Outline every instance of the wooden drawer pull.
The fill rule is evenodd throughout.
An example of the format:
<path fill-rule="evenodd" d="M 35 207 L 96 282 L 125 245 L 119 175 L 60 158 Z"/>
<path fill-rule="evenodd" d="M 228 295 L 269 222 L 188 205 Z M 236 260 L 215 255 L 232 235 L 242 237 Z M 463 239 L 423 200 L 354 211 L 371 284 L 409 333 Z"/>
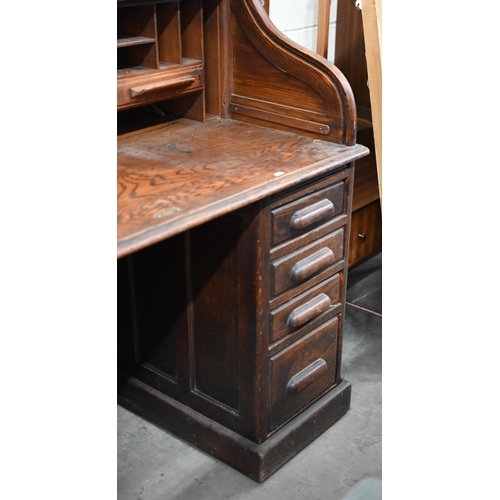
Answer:
<path fill-rule="evenodd" d="M 292 267 L 290 276 L 292 280 L 298 281 L 303 280 L 317 273 L 326 267 L 334 263 L 335 259 L 333 251 L 328 248 L 324 248 L 304 259 L 299 261 Z"/>
<path fill-rule="evenodd" d="M 328 368 L 327 362 L 323 358 L 319 358 L 289 379 L 286 388 L 286 393 L 297 393 L 326 373 Z"/>
<path fill-rule="evenodd" d="M 287 321 L 287 325 L 294 328 L 300 327 L 307 322 L 323 313 L 329 309 L 331 305 L 331 299 L 324 293 L 320 293 L 320 294 L 304 304 L 294 309 L 290 314 Z"/>
<path fill-rule="evenodd" d="M 188 85 L 194 82 L 195 78 L 192 76 L 188 76 L 190 77 L 185 77 L 162 82 L 145 85 L 130 88 L 132 98 L 146 93 L 161 90 L 183 85 Z"/>
<path fill-rule="evenodd" d="M 334 204 L 329 199 L 324 199 L 307 207 L 297 211 L 292 216 L 289 223 L 289 228 L 296 230 L 302 229 L 312 224 L 332 216 L 335 212 Z"/>

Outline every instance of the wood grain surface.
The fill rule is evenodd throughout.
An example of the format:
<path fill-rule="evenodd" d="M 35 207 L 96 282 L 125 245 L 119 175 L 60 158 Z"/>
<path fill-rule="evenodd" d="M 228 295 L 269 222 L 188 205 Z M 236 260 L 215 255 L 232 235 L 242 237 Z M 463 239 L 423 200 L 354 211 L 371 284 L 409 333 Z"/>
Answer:
<path fill-rule="evenodd" d="M 344 146 L 291 133 L 231 120 L 216 120 L 204 123 L 183 119 L 166 123 L 164 128 L 156 128 L 150 132 L 121 136 L 118 141 L 118 257 L 122 256 L 270 195 L 319 175 L 329 173 L 367 154 L 368 150 L 362 146 Z"/>

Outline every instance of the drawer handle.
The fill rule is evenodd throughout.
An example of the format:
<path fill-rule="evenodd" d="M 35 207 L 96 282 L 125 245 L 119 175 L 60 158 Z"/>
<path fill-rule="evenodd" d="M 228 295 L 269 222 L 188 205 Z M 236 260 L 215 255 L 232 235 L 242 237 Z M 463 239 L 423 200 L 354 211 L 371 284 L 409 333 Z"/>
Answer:
<path fill-rule="evenodd" d="M 311 300 L 293 310 L 289 316 L 287 321 L 287 325 L 294 328 L 300 327 L 307 322 L 323 313 L 329 309 L 331 305 L 331 300 L 325 293 L 321 293 Z"/>
<path fill-rule="evenodd" d="M 296 263 L 292 268 L 290 276 L 292 280 L 298 281 L 303 280 L 317 273 L 326 267 L 334 263 L 335 259 L 333 251 L 328 248 L 324 248 L 310 256 Z"/>
<path fill-rule="evenodd" d="M 302 229 L 314 223 L 334 215 L 335 211 L 334 205 L 329 199 L 324 199 L 307 207 L 297 211 L 293 214 L 290 220 L 289 227 L 294 230 Z"/>
<path fill-rule="evenodd" d="M 328 368 L 327 362 L 323 358 L 319 358 L 289 379 L 286 388 L 286 393 L 297 393 L 326 373 Z"/>
<path fill-rule="evenodd" d="M 175 79 L 165 82 L 156 83 L 134 87 L 130 89 L 132 98 L 146 93 L 161 90 L 183 85 L 187 85 L 193 83 L 196 79 L 192 76 L 186 77 Z"/>

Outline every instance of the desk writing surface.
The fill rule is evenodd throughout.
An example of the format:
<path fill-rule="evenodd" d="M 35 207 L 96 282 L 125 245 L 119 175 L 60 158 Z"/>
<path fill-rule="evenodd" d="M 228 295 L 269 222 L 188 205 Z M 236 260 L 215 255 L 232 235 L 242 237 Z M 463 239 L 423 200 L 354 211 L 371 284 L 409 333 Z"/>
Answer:
<path fill-rule="evenodd" d="M 204 123 L 180 118 L 148 132 L 120 137 L 118 141 L 118 257 L 122 256 L 193 227 L 197 225 L 329 171 L 366 155 L 369 150 L 359 145 L 350 147 L 291 133 L 233 120 L 215 120 Z"/>

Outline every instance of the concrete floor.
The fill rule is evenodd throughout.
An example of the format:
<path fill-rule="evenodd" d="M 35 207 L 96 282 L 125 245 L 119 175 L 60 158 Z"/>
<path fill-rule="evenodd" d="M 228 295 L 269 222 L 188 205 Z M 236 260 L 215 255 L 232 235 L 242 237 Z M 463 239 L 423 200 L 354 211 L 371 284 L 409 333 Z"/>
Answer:
<path fill-rule="evenodd" d="M 351 409 L 344 417 L 262 484 L 257 483 L 206 454 L 194 448 L 119 406 L 118 411 L 118 500 L 199 500 L 247 499 L 270 500 L 318 499 L 343 500 L 347 495 L 358 498 L 363 486 L 365 492 L 360 495 L 365 500 L 381 497 L 380 490 L 371 496 L 366 492 L 367 478 L 381 480 L 382 475 L 381 444 L 382 424 L 381 412 L 382 310 L 382 254 L 378 253 L 349 271 L 346 318 L 344 330 L 343 376 L 352 384 Z"/>

